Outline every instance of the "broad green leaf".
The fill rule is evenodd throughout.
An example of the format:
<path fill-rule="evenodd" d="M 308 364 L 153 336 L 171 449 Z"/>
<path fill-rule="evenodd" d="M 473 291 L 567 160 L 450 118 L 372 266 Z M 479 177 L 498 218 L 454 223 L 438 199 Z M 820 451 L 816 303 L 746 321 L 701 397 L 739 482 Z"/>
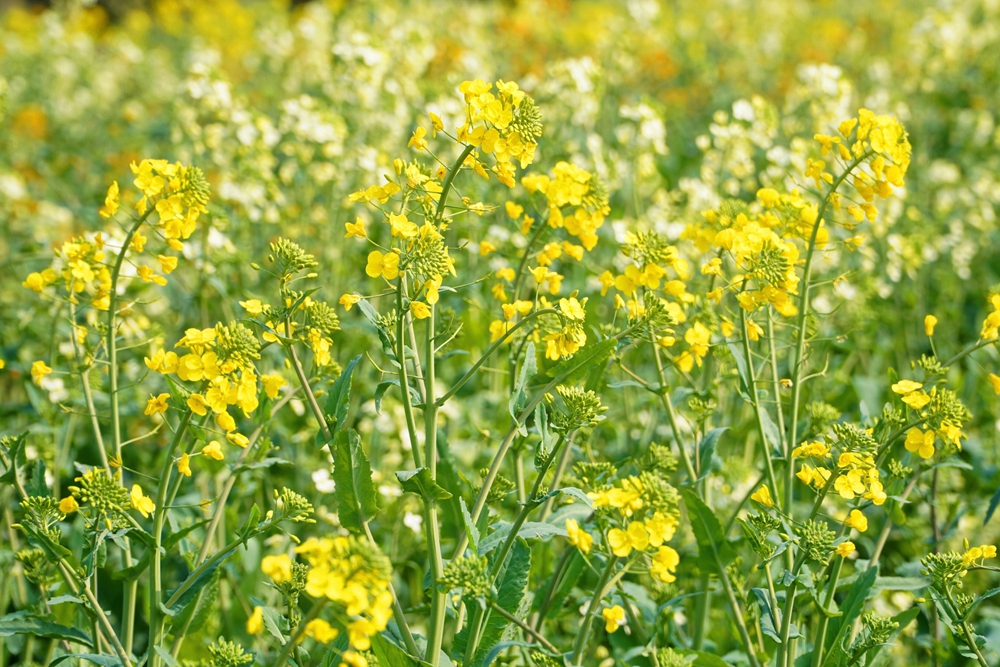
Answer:
<path fill-rule="evenodd" d="M 335 436 L 345 426 L 350 404 L 350 395 L 352 384 L 352 378 L 354 371 L 362 356 L 358 355 L 351 360 L 343 370 L 329 391 L 324 408 L 324 413 L 327 417 L 332 436 Z M 329 422 L 332 417 L 332 423 Z"/>
<path fill-rule="evenodd" d="M 708 506 L 690 489 L 684 488 L 681 492 L 689 513 L 693 531 L 699 547 L 699 551 L 702 561 L 713 565 L 716 570 L 726 567 L 737 555 L 731 543 L 725 538 L 720 521 Z"/>
<path fill-rule="evenodd" d="M 770 602 L 768 590 L 760 588 L 752 588 L 751 591 L 760 610 L 760 624 L 761 632 L 779 644 L 783 643 L 779 633 L 780 622 L 776 610 L 772 609 Z"/>
<path fill-rule="evenodd" d="M 198 594 L 203 588 L 211 582 L 214 576 L 215 572 L 224 561 L 236 551 L 237 547 L 233 547 L 220 558 L 200 573 L 192 572 L 182 585 L 168 593 L 166 597 L 169 600 L 178 589 L 190 580 L 190 585 L 172 606 L 165 610 L 167 614 L 172 616 L 182 612 L 185 608 Z"/>
<path fill-rule="evenodd" d="M 28 432 L 18 435 L 5 454 L 10 466 L 0 477 L 0 484 L 7 484 L 14 485 L 16 481 L 17 468 L 19 464 L 19 459 L 23 459 L 24 453 L 24 445 Z"/>
<path fill-rule="evenodd" d="M 1000 487 L 998 487 L 991 498 L 986 514 L 983 521 L 984 527 L 989 522 L 1000 503 Z"/>
<path fill-rule="evenodd" d="M 375 654 L 378 661 L 378 667 L 419 667 L 424 665 L 428 665 L 428 663 L 410 656 L 406 651 L 385 637 L 381 634 L 376 634 L 371 637 L 371 650 Z"/>
<path fill-rule="evenodd" d="M 518 613 L 528 580 L 531 552 L 525 540 L 517 539 L 512 546 L 506 564 L 501 570 L 496 582 L 497 596 L 497 604 L 512 614 Z M 500 640 L 509 622 L 499 614 L 487 612 L 484 617 L 479 644 L 475 656 L 467 667 L 481 667 L 490 651 Z M 455 636 L 452 651 L 452 658 L 459 659 L 464 656 L 469 630 L 467 625 Z M 466 602 L 470 605 L 479 604 L 475 599 L 466 597 Z M 490 559 L 491 568 L 499 552 L 493 552 Z"/>
<path fill-rule="evenodd" d="M 404 491 L 415 493 L 428 500 L 446 500 L 452 497 L 452 494 L 437 484 L 431 476 L 430 470 L 424 466 L 415 470 L 401 471 L 396 473 L 397 478 L 401 484 Z"/>
<path fill-rule="evenodd" d="M 122 664 L 119 658 L 115 656 L 102 654 L 65 654 L 55 658 L 49 663 L 50 667 L 54 667 L 59 664 L 67 660 L 74 659 L 84 660 L 104 667 L 121 667 Z"/>
<path fill-rule="evenodd" d="M 469 542 L 469 546 L 475 555 L 479 556 L 479 547 L 480 535 L 468 509 L 464 499 L 460 497 L 459 499 L 464 522 L 464 528 Z"/>
<path fill-rule="evenodd" d="M 0 618 L 0 637 L 22 634 L 48 638 L 61 639 L 89 646 L 93 646 L 91 637 L 81 630 L 46 620 L 19 615 L 15 613 Z"/>
<path fill-rule="evenodd" d="M 564 527 L 544 522 L 524 522 L 518 532 L 518 537 L 524 539 L 540 538 L 546 541 L 555 536 L 566 536 L 567 532 Z M 484 554 L 488 553 L 501 544 L 509 534 L 512 524 L 505 522 L 499 522 L 495 531 L 480 541 L 479 546 L 479 553 Z"/>
<path fill-rule="evenodd" d="M 546 581 L 543 587 L 534 598 L 533 602 L 537 611 L 541 611 L 541 605 L 549 598 L 549 605 L 546 611 L 546 618 L 553 618 L 561 609 L 563 604 L 584 571 L 586 567 L 586 561 L 577 549 L 573 547 L 557 582 L 555 578 L 556 573 Z"/>
<path fill-rule="evenodd" d="M 359 533 L 364 531 L 363 523 L 377 515 L 380 510 L 377 501 L 377 491 L 373 482 L 370 464 L 362 448 L 359 435 L 352 429 L 343 429 L 338 432 L 334 439 L 333 451 L 335 492 L 341 524 L 350 531 Z"/>
<path fill-rule="evenodd" d="M 569 384 L 575 382 L 589 373 L 592 368 L 602 365 L 606 359 L 616 347 L 617 343 L 616 339 L 607 339 L 588 346 L 577 352 L 573 357 L 563 360 L 550 369 L 547 374 L 549 378 L 560 379 L 561 384 Z"/>
<path fill-rule="evenodd" d="M 857 580 L 850 590 L 847 597 L 841 606 L 842 615 L 831 620 L 826 645 L 827 654 L 824 659 L 823 665 L 839 665 L 845 653 L 843 646 L 846 642 L 855 620 L 861 615 L 868 595 L 875 583 L 878 573 L 878 566 L 868 569 L 859 575 Z"/>
<path fill-rule="evenodd" d="M 719 440 L 723 434 L 730 428 L 728 426 L 713 429 L 706 433 L 698 445 L 700 473 L 703 479 L 710 471 L 713 457 Z"/>
<path fill-rule="evenodd" d="M 520 372 L 508 402 L 508 411 L 510 416 L 516 421 L 521 413 L 525 399 L 525 390 L 529 378 L 533 377 L 537 372 L 537 361 L 534 343 L 529 341 L 526 350 L 524 360 L 521 366 Z M 527 431 L 523 423 L 519 428 L 519 432 L 523 436 L 527 435 Z"/>

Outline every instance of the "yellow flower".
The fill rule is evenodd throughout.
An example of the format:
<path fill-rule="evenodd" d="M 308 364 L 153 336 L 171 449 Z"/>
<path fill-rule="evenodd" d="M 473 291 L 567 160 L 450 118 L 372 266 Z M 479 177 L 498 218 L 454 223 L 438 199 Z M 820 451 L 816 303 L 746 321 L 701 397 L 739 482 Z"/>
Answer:
<path fill-rule="evenodd" d="M 524 210 L 523 206 L 519 205 L 512 201 L 507 201 L 505 205 L 505 210 L 507 214 L 511 219 L 516 220 L 523 214 Z"/>
<path fill-rule="evenodd" d="M 216 417 L 216 423 L 222 430 L 227 432 L 235 430 L 236 426 L 235 421 L 231 415 L 229 415 L 227 411 L 221 411 Z"/>
<path fill-rule="evenodd" d="M 936 323 L 937 325 L 938 319 L 933 315 L 927 315 L 924 319 L 924 326 L 926 335 L 929 337 L 934 335 L 934 330 Z"/>
<path fill-rule="evenodd" d="M 850 541 L 845 541 L 836 547 L 835 553 L 845 558 L 849 556 L 855 552 L 856 548 L 854 543 Z"/>
<path fill-rule="evenodd" d="M 650 572 L 651 576 L 660 581 L 666 583 L 671 583 L 677 580 L 674 574 L 679 563 L 679 554 L 672 548 L 668 546 L 660 546 L 657 553 L 653 557 Z"/>
<path fill-rule="evenodd" d="M 642 551 L 648 546 L 649 542 L 647 530 L 643 523 L 638 521 L 633 521 L 624 531 L 616 528 L 611 529 L 608 533 L 608 544 L 611 548 L 615 556 L 622 557 L 626 557 L 634 550 Z"/>
<path fill-rule="evenodd" d="M 592 536 L 587 532 L 580 528 L 576 520 L 571 519 L 567 519 L 565 525 L 567 532 L 567 536 L 569 543 L 577 548 L 585 554 L 590 552 L 593 540 Z"/>
<path fill-rule="evenodd" d="M 759 199 L 765 208 L 774 208 L 780 201 L 780 195 L 775 189 L 769 188 L 763 188 L 758 190 L 756 194 L 758 199 Z"/>
<path fill-rule="evenodd" d="M 178 264 L 178 258 L 176 257 L 162 255 L 158 255 L 157 258 L 161 266 L 161 269 L 164 274 L 169 274 L 174 270 L 175 270 Z"/>
<path fill-rule="evenodd" d="M 256 317 L 269 308 L 258 299 L 249 299 L 238 303 L 252 316 Z"/>
<path fill-rule="evenodd" d="M 431 311 L 427 304 L 417 301 L 410 301 L 410 309 L 413 315 L 417 319 L 424 319 L 430 317 Z"/>
<path fill-rule="evenodd" d="M 902 401 L 912 409 L 919 410 L 930 402 L 930 396 L 922 390 L 913 392 L 902 397 Z"/>
<path fill-rule="evenodd" d="M 391 252 L 384 255 L 379 251 L 375 250 L 368 255 L 368 262 L 365 270 L 367 275 L 374 278 L 381 276 L 387 280 L 394 280 L 398 275 L 399 254 Z"/>
<path fill-rule="evenodd" d="M 836 479 L 834 488 L 845 500 L 853 500 L 857 495 L 865 493 L 866 488 L 862 480 L 865 471 L 858 469 L 854 469 L 840 476 Z"/>
<path fill-rule="evenodd" d="M 923 385 L 921 383 L 910 380 L 901 380 L 891 386 L 892 391 L 901 395 L 906 395 L 918 390 L 922 389 Z"/>
<path fill-rule="evenodd" d="M 370 667 L 366 659 L 360 654 L 352 650 L 346 650 L 341 656 L 342 661 L 350 667 Z"/>
<path fill-rule="evenodd" d="M 76 512 L 79 508 L 79 504 L 73 496 L 67 496 L 60 501 L 59 506 L 59 511 L 64 514 L 70 514 Z"/>
<path fill-rule="evenodd" d="M 868 527 L 868 522 L 867 518 L 863 513 L 856 509 L 853 509 L 850 513 L 844 523 L 849 528 L 857 529 L 860 532 L 865 532 Z"/>
<path fill-rule="evenodd" d="M 204 447 L 201 451 L 202 454 L 216 460 L 220 461 L 224 459 L 224 455 L 222 451 L 220 443 L 217 441 L 213 440 Z"/>
<path fill-rule="evenodd" d="M 198 415 L 203 416 L 207 414 L 207 409 L 204 397 L 201 394 L 195 393 L 189 396 L 186 403 L 192 412 Z"/>
<path fill-rule="evenodd" d="M 253 635 L 259 634 L 264 630 L 263 615 L 263 608 L 259 606 L 255 606 L 253 611 L 246 623 L 246 629 L 247 633 Z"/>
<path fill-rule="evenodd" d="M 249 439 L 245 435 L 235 432 L 227 432 L 226 437 L 227 441 L 234 445 L 245 449 L 249 444 Z"/>
<path fill-rule="evenodd" d="M 929 459 L 933 457 L 935 453 L 935 445 L 934 447 L 935 436 L 934 432 L 930 430 L 922 432 L 919 428 L 913 428 L 908 431 L 904 444 L 907 451 L 911 452 L 915 452 L 923 459 Z"/>
<path fill-rule="evenodd" d="M 151 395 L 147 402 L 144 413 L 146 415 L 162 414 L 168 410 L 167 400 L 171 395 L 167 393 L 162 393 L 155 397 Z"/>
<path fill-rule="evenodd" d="M 156 508 L 152 499 L 144 495 L 143 491 L 138 484 L 134 484 L 131 489 L 130 494 L 130 501 L 132 507 L 140 512 L 144 518 L 149 518 L 150 513 L 154 512 Z"/>
<path fill-rule="evenodd" d="M 418 233 L 418 228 L 416 224 L 408 220 L 406 214 L 398 215 L 389 213 L 389 220 L 392 236 L 407 239 L 416 237 Z"/>
<path fill-rule="evenodd" d="M 349 311 L 353 306 L 361 300 L 361 297 L 355 294 L 345 294 L 340 297 L 339 301 L 340 305 L 344 306 L 345 311 Z"/>
<path fill-rule="evenodd" d="M 262 375 L 261 380 L 264 386 L 265 392 L 268 397 L 272 399 L 276 398 L 280 390 L 286 383 L 283 377 L 279 375 Z"/>
<path fill-rule="evenodd" d="M 994 391 L 998 395 L 1000 395 L 1000 377 L 996 374 L 990 373 L 988 377 Z"/>
<path fill-rule="evenodd" d="M 322 619 L 314 619 L 307 624 L 305 631 L 305 635 L 321 643 L 328 643 L 334 640 L 339 634 L 339 630 L 331 625 L 326 621 Z"/>
<path fill-rule="evenodd" d="M 427 131 L 424 127 L 418 126 L 411 137 L 407 146 L 411 148 L 415 148 L 417 150 L 426 150 L 428 144 L 425 139 Z"/>
<path fill-rule="evenodd" d="M 31 373 L 34 384 L 41 386 L 40 385 L 42 379 L 53 372 L 53 369 L 44 362 L 40 360 L 33 362 L 31 369 Z"/>
<path fill-rule="evenodd" d="M 489 241 L 483 240 L 479 245 L 479 253 L 482 257 L 486 257 L 491 253 L 496 250 L 496 245 Z"/>
<path fill-rule="evenodd" d="M 99 211 L 100 216 L 104 218 L 109 218 L 117 212 L 120 204 L 120 192 L 118 182 L 114 181 L 107 191 L 104 205 Z"/>
<path fill-rule="evenodd" d="M 38 293 L 42 292 L 45 286 L 45 282 L 41 273 L 35 272 L 31 272 L 22 283 L 22 286 Z"/>
<path fill-rule="evenodd" d="M 345 223 L 345 227 L 346 231 L 345 238 L 366 238 L 366 232 L 364 226 L 364 221 L 359 218 L 353 223 L 349 222 Z"/>
<path fill-rule="evenodd" d="M 290 557 L 286 554 L 271 556 L 265 556 L 261 562 L 261 571 L 268 576 L 277 584 L 285 583 L 291 580 L 292 576 L 292 562 Z"/>
<path fill-rule="evenodd" d="M 178 472 L 185 476 L 190 477 L 192 473 L 190 466 L 190 459 L 189 455 L 185 451 L 180 458 L 177 463 Z"/>
<path fill-rule="evenodd" d="M 750 498 L 767 508 L 774 508 L 774 502 L 770 493 L 769 488 L 765 483 L 756 492 L 752 494 Z"/>
<path fill-rule="evenodd" d="M 659 547 L 666 542 L 671 540 L 676 530 L 677 524 L 677 520 L 672 516 L 664 516 L 661 512 L 656 512 L 653 517 L 645 519 L 645 526 L 648 533 L 650 546 Z"/>
<path fill-rule="evenodd" d="M 602 616 L 606 624 L 606 632 L 613 633 L 621 627 L 625 625 L 625 611 L 620 605 L 614 605 L 613 607 L 602 610 Z"/>

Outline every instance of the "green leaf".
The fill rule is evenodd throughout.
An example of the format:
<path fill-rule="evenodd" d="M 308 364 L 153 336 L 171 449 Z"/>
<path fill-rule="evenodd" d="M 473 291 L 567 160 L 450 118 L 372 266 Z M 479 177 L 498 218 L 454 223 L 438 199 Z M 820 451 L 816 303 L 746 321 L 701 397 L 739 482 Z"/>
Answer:
<path fill-rule="evenodd" d="M 350 396 L 353 373 L 362 356 L 358 355 L 348 363 L 334 383 L 328 394 L 324 408 L 324 412 L 328 420 L 332 417 L 334 422 L 330 425 L 331 436 L 335 436 L 345 426 L 350 404 Z M 326 445 L 325 441 L 320 446 Z"/>
<path fill-rule="evenodd" d="M 529 341 L 526 349 L 524 361 L 521 366 L 520 372 L 508 402 L 508 413 L 516 422 L 525 402 L 525 391 L 528 379 L 537 373 L 537 361 L 534 343 Z M 523 423 L 518 430 L 522 436 L 527 435 L 527 431 Z"/>
<path fill-rule="evenodd" d="M 539 611 L 543 600 L 551 597 L 545 618 L 553 618 L 561 609 L 563 604 L 578 581 L 586 567 L 586 561 L 578 550 L 574 548 L 569 556 L 563 572 L 558 581 L 554 581 L 555 573 L 549 579 L 533 600 Z M 548 592 L 553 586 L 557 587 L 552 593 Z"/>
<path fill-rule="evenodd" d="M 188 603 L 192 601 L 205 586 L 211 582 L 216 571 L 223 562 L 236 551 L 237 547 L 233 547 L 216 560 L 211 565 L 201 572 L 193 571 L 183 583 L 175 589 L 167 594 L 168 601 L 186 582 L 191 581 L 190 586 L 167 611 L 168 615 L 176 615 L 184 610 Z"/>
<path fill-rule="evenodd" d="M 371 650 L 375 654 L 378 661 L 378 667 L 417 667 L 429 664 L 411 656 L 400 647 L 380 634 L 376 634 L 371 637 Z"/>
<path fill-rule="evenodd" d="M 878 573 L 878 566 L 868 569 L 860 574 L 841 607 L 842 616 L 832 619 L 830 625 L 831 631 L 828 635 L 826 645 L 827 653 L 824 660 L 823 665 L 839 665 L 845 654 L 843 647 L 855 620 L 861 615 L 868 595 L 875 583 Z"/>
<path fill-rule="evenodd" d="M 0 618 L 0 637 L 22 634 L 55 639 L 61 639 L 89 646 L 93 645 L 92 640 L 89 635 L 78 629 L 42 619 L 20 616 L 15 613 Z"/>
<path fill-rule="evenodd" d="M 36 459 L 32 468 L 32 473 L 27 485 L 26 490 L 29 496 L 51 496 L 51 493 L 45 481 L 45 465 L 40 459 Z"/>
<path fill-rule="evenodd" d="M 0 484 L 7 484 L 14 485 L 17 480 L 17 473 L 18 459 L 23 457 L 24 453 L 23 448 L 28 432 L 25 432 L 17 437 L 6 453 L 7 458 L 11 466 L 0 477 Z"/>
<path fill-rule="evenodd" d="M 524 539 L 540 538 L 546 541 L 555 536 L 567 536 L 565 527 L 543 522 L 524 522 L 518 532 L 518 537 Z M 495 531 L 480 541 L 479 546 L 479 553 L 484 554 L 488 553 L 501 544 L 509 534 L 512 524 L 505 522 L 499 522 Z"/>
<path fill-rule="evenodd" d="M 724 433 L 730 428 L 728 426 L 710 430 L 702 439 L 698 444 L 699 462 L 701 477 L 703 478 L 707 475 L 711 468 L 712 461 L 717 444 L 723 433 Z"/>
<path fill-rule="evenodd" d="M 255 597 L 251 597 L 250 600 L 255 607 L 261 607 L 264 625 L 265 630 L 282 644 L 287 640 L 281 626 L 285 623 L 285 619 L 277 612 L 271 608 L 263 601 Z"/>
<path fill-rule="evenodd" d="M 779 627 L 780 623 L 776 611 L 771 607 L 769 593 L 765 589 L 759 588 L 752 588 L 751 591 L 760 610 L 760 624 L 761 632 L 779 644 L 783 643 L 779 633 Z"/>
<path fill-rule="evenodd" d="M 163 661 L 168 667 L 178 667 L 178 663 L 176 659 L 174 659 L 170 652 L 160 646 L 156 646 L 154 650 L 156 653 Z"/>
<path fill-rule="evenodd" d="M 377 491 L 373 482 L 370 464 L 362 448 L 359 435 L 352 429 L 342 429 L 335 436 L 333 445 L 335 494 L 337 499 L 339 516 L 342 526 L 353 532 L 359 533 L 364 531 L 363 523 L 377 515 L 380 510 L 377 501 Z"/>
<path fill-rule="evenodd" d="M 696 658 L 690 663 L 691 667 L 731 667 L 731 665 L 717 655 L 696 651 L 680 649 L 674 649 L 676 653 L 686 657 L 694 656 Z"/>
<path fill-rule="evenodd" d="M 1000 503 L 1000 487 L 998 487 L 991 498 L 986 514 L 983 521 L 984 527 L 989 522 Z"/>
<path fill-rule="evenodd" d="M 723 568 L 733 561 L 737 554 L 731 543 L 726 539 L 720 522 L 710 508 L 690 489 L 686 488 L 682 490 L 682 495 L 690 516 L 692 528 L 699 547 L 700 556 L 703 562 L 712 563 L 717 570 Z"/>
<path fill-rule="evenodd" d="M 501 570 L 496 582 L 497 596 L 497 604 L 512 614 L 517 614 L 528 582 L 531 552 L 525 540 L 518 539 L 514 543 L 510 551 L 506 564 Z M 503 616 L 487 611 L 480 632 L 480 639 L 476 654 L 467 667 L 481 667 L 490 651 L 500 640 L 509 623 Z M 455 636 L 452 651 L 452 658 L 459 658 L 465 654 L 469 630 L 467 625 Z M 497 557 L 498 552 L 491 554 L 491 568 Z M 467 598 L 467 603 L 476 604 L 473 598 Z"/>
<path fill-rule="evenodd" d="M 424 466 L 415 470 L 401 471 L 396 473 L 397 478 L 401 484 L 404 491 L 415 493 L 428 500 L 446 500 L 452 497 L 451 493 L 437 484 L 431 476 L 430 470 Z"/>
<path fill-rule="evenodd" d="M 561 361 L 548 371 L 547 375 L 551 378 L 561 378 L 561 383 L 568 384 L 575 382 L 588 374 L 593 367 L 600 366 L 616 347 L 617 343 L 616 339 L 607 339 L 588 346 L 579 351 L 571 358 Z"/>
<path fill-rule="evenodd" d="M 65 654 L 54 658 L 50 664 L 51 667 L 70 659 L 77 659 L 84 660 L 105 667 L 121 667 L 122 663 L 118 657 L 104 654 Z"/>
<path fill-rule="evenodd" d="M 464 498 L 460 497 L 459 500 L 464 521 L 464 526 L 470 547 L 475 555 L 479 555 L 479 548 L 480 534 L 473 520 L 465 502 Z"/>

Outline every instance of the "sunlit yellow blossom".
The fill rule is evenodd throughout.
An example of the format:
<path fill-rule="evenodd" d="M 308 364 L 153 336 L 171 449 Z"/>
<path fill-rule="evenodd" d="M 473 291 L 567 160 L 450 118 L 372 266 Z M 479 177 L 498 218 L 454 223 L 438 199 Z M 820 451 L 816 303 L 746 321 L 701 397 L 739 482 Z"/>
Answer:
<path fill-rule="evenodd" d="M 183 453 L 177 463 L 178 472 L 185 476 L 190 477 L 192 473 L 190 466 L 190 459 L 189 454 Z"/>
<path fill-rule="evenodd" d="M 650 573 L 653 578 L 665 583 L 671 583 L 676 581 L 675 572 L 680 560 L 678 552 L 669 546 L 660 546 L 657 552 L 653 557 L 650 569 Z"/>
<path fill-rule="evenodd" d="M 147 415 L 161 414 L 167 411 L 168 407 L 167 400 L 171 395 L 167 393 L 162 393 L 156 396 L 150 396 L 145 407 L 144 414 Z"/>
<path fill-rule="evenodd" d="M 273 399 L 277 397 L 280 390 L 286 383 L 285 379 L 282 376 L 274 374 L 261 375 L 261 381 L 264 387 L 266 395 L 270 398 Z"/>
<path fill-rule="evenodd" d="M 79 504 L 73 496 L 68 496 L 60 500 L 59 505 L 59 511 L 64 514 L 70 514 L 76 512 L 79 508 Z"/>
<path fill-rule="evenodd" d="M 934 447 L 935 435 L 932 430 L 922 431 L 918 428 L 911 428 L 908 432 L 904 443 L 907 451 L 916 453 L 923 459 L 929 459 L 933 457 L 935 453 L 935 445 Z"/>
<path fill-rule="evenodd" d="M 138 510 L 144 518 L 148 518 L 151 513 L 155 511 L 155 505 L 152 499 L 144 495 L 143 491 L 138 484 L 134 484 L 131 488 L 130 495 L 130 501 L 132 508 Z"/>
<path fill-rule="evenodd" d="M 193 413 L 203 416 L 207 414 L 206 403 L 204 398 L 201 394 L 195 393 L 189 396 L 186 403 Z"/>
<path fill-rule="evenodd" d="M 770 492 L 769 488 L 766 484 L 763 485 L 755 492 L 750 496 L 751 499 L 768 508 L 774 507 L 774 502 Z"/>
<path fill-rule="evenodd" d="M 613 606 L 602 610 L 602 617 L 605 622 L 605 628 L 608 633 L 613 633 L 625 625 L 625 612 L 623 608 L 617 604 Z"/>
<path fill-rule="evenodd" d="M 346 233 L 344 238 L 366 238 L 366 232 L 364 226 L 364 221 L 359 218 L 353 223 L 349 222 L 345 223 Z"/>
<path fill-rule="evenodd" d="M 593 537 L 587 532 L 580 527 L 576 520 L 571 519 L 567 519 L 565 525 L 567 532 L 567 538 L 570 544 L 574 546 L 585 554 L 590 552 L 593 541 Z"/>
<path fill-rule="evenodd" d="M 377 250 L 371 252 L 368 256 L 368 262 L 365 270 L 367 275 L 374 278 L 381 276 L 387 280 L 394 280 L 399 274 L 398 266 L 400 256 L 396 253 L 391 252 L 384 254 Z"/>
<path fill-rule="evenodd" d="M 863 513 L 856 509 L 850 511 L 850 513 L 844 523 L 847 527 L 855 529 L 862 533 L 866 531 L 868 527 L 868 522 L 867 518 Z"/>
<path fill-rule="evenodd" d="M 634 550 L 642 551 L 649 545 L 649 541 L 647 529 L 642 522 L 634 521 L 629 524 L 626 530 L 622 530 L 617 528 L 612 528 L 608 533 L 607 539 L 608 544 L 615 556 L 622 557 L 626 557 Z"/>
<path fill-rule="evenodd" d="M 224 458 L 220 443 L 217 441 L 213 440 L 204 447 L 201 451 L 202 454 L 216 460 L 223 460 Z"/>
<path fill-rule="evenodd" d="M 117 211 L 120 204 L 120 193 L 119 186 L 117 181 L 113 181 L 107 192 L 104 205 L 99 211 L 100 216 L 104 218 L 111 218 Z"/>
<path fill-rule="evenodd" d="M 838 555 L 845 558 L 849 556 L 855 552 L 856 548 L 854 543 L 849 541 L 845 541 L 836 547 L 835 552 Z"/>
<path fill-rule="evenodd" d="M 431 313 L 431 309 L 425 303 L 417 301 L 412 301 L 410 304 L 410 310 L 415 319 L 424 319 L 430 317 Z"/>
<path fill-rule="evenodd" d="M 244 449 L 249 445 L 249 439 L 244 435 L 233 431 L 226 433 L 226 437 L 227 441 L 234 445 Z"/>
<path fill-rule="evenodd" d="M 349 294 L 345 293 L 340 297 L 339 302 L 344 308 L 347 312 L 356 304 L 361 300 L 361 296 L 354 294 Z"/>
<path fill-rule="evenodd" d="M 40 385 L 43 378 L 52 373 L 53 369 L 47 365 L 44 361 L 39 360 L 34 362 L 31 367 L 31 374 L 34 384 Z"/>
<path fill-rule="evenodd" d="M 161 271 L 165 274 L 169 274 L 176 269 L 178 263 L 178 259 L 177 257 L 162 255 L 158 255 L 157 258 L 161 267 Z"/>
<path fill-rule="evenodd" d="M 326 644 L 336 639 L 339 634 L 339 630 L 331 625 L 326 621 L 322 619 L 313 619 L 307 623 L 305 630 L 305 635 L 310 638 L 314 639 L 318 642 Z"/>
<path fill-rule="evenodd" d="M 264 556 L 261 562 L 261 568 L 262 572 L 271 578 L 274 583 L 279 584 L 290 581 L 292 577 L 292 562 L 290 557 L 286 554 Z"/>
<path fill-rule="evenodd" d="M 998 395 L 1000 395 L 1000 375 L 990 373 L 988 377 L 994 391 Z"/>
<path fill-rule="evenodd" d="M 939 320 L 933 315 L 927 315 L 924 319 L 924 324 L 925 334 L 929 337 L 934 335 L 934 329 Z"/>
<path fill-rule="evenodd" d="M 255 606 L 251 615 L 246 622 L 246 629 L 247 633 L 253 635 L 259 634 L 264 630 L 263 613 L 263 608 L 260 606 Z"/>

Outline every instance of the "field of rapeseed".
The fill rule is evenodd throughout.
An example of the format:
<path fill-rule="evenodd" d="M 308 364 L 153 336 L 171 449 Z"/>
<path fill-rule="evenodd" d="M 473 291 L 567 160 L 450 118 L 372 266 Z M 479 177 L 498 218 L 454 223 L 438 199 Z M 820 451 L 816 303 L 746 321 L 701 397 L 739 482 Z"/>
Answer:
<path fill-rule="evenodd" d="M 311 0 L 62 0 L 0 7 L 0 665 L 200 666 L 541 667 L 851 667 L 1000 665 L 1000 450 L 1000 3 L 996 0 L 772 0 Z"/>

